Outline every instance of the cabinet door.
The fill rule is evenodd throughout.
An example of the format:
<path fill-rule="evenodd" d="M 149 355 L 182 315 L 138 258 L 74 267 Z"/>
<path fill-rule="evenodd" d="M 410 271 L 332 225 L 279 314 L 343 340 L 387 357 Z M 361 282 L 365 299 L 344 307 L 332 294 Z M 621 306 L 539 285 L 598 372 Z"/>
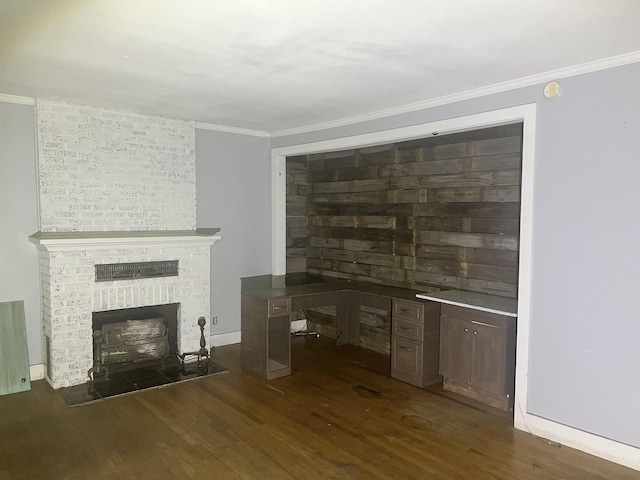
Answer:
<path fill-rule="evenodd" d="M 505 395 L 505 379 L 506 375 L 505 366 L 507 338 L 507 329 L 477 322 L 473 322 L 471 326 L 472 341 L 471 348 L 471 368 L 469 382 L 472 387 L 495 393 L 501 395 Z"/>
<path fill-rule="evenodd" d="M 440 331 L 440 353 L 439 370 L 441 375 L 453 379 L 462 384 L 467 385 L 470 379 L 471 355 L 471 342 L 472 338 L 471 329 L 471 322 L 453 317 L 443 316 L 441 320 Z"/>

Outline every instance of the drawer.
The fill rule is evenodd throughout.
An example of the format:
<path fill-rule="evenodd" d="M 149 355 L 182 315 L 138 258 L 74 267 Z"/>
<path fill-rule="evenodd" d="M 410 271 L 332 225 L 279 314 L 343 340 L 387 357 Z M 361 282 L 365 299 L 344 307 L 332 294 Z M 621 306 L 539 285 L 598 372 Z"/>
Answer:
<path fill-rule="evenodd" d="M 500 328 L 507 328 L 515 323 L 514 317 L 511 317 L 494 313 L 477 310 L 472 308 L 443 304 L 441 308 L 441 315 L 444 317 L 452 317 L 477 323 L 491 327 Z"/>
<path fill-rule="evenodd" d="M 423 373 L 423 343 L 409 340 L 393 336 L 392 338 L 391 353 L 391 377 L 422 387 L 421 380 Z"/>
<path fill-rule="evenodd" d="M 423 303 L 400 300 L 393 300 L 393 308 L 392 312 L 393 318 L 400 318 L 412 321 L 423 323 L 424 319 L 424 305 Z"/>
<path fill-rule="evenodd" d="M 268 316 L 271 317 L 281 316 L 285 315 L 289 315 L 291 311 L 291 298 L 279 298 L 275 299 L 270 299 L 268 302 Z"/>
<path fill-rule="evenodd" d="M 392 334 L 407 339 L 421 342 L 423 340 L 424 324 L 400 318 L 392 318 Z"/>

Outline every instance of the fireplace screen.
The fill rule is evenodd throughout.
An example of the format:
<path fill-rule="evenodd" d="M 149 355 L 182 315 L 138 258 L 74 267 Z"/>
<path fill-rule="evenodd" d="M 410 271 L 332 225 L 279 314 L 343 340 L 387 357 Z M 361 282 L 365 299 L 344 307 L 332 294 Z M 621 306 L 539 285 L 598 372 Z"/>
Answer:
<path fill-rule="evenodd" d="M 114 363 L 133 362 L 151 359 L 161 359 L 168 356 L 170 352 L 167 331 L 167 326 L 163 317 L 134 320 L 104 324 L 101 331 L 100 354 L 102 363 L 106 365 Z"/>
<path fill-rule="evenodd" d="M 175 303 L 127 309 L 113 310 L 93 313 L 92 328 L 94 332 L 100 331 L 102 337 L 100 347 L 106 346 L 108 353 L 100 353 L 106 361 L 112 363 L 119 362 L 118 357 L 129 362 L 129 357 L 138 355 L 134 352 L 125 352 L 125 350 L 137 350 L 142 358 L 146 353 L 167 355 L 177 353 L 177 316 L 179 304 Z"/>

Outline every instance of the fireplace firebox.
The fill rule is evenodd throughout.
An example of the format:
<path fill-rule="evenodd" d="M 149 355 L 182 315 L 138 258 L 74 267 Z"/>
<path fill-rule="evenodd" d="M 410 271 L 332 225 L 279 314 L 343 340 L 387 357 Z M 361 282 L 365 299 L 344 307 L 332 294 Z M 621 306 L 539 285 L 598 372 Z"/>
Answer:
<path fill-rule="evenodd" d="M 119 369 L 129 364 L 139 364 L 143 362 L 164 360 L 172 355 L 177 357 L 177 321 L 179 304 L 167 304 L 99 312 L 94 312 L 92 316 L 93 344 L 93 353 L 94 363 L 88 374 L 90 380 L 94 381 L 94 376 L 103 374 L 108 377 L 110 365 L 117 365 Z"/>

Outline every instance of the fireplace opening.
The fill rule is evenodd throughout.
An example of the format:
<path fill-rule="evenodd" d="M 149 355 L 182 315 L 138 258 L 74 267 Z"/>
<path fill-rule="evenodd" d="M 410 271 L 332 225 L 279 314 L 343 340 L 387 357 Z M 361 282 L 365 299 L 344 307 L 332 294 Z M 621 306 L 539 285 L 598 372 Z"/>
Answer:
<path fill-rule="evenodd" d="M 148 360 L 157 360 L 178 354 L 177 339 L 177 320 L 179 303 L 114 310 L 92 313 L 92 329 L 94 333 L 94 359 L 99 358 L 102 364 L 106 366 L 113 364 L 139 363 Z"/>

